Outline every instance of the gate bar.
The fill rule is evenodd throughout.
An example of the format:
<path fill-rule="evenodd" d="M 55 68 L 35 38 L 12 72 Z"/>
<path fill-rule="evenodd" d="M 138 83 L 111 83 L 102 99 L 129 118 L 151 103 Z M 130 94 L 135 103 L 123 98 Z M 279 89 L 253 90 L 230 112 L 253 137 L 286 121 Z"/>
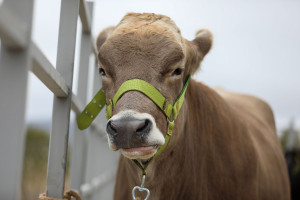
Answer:
<path fill-rule="evenodd" d="M 8 49 L 19 49 L 17 50 L 25 49 L 28 45 L 30 41 L 29 40 L 28 36 L 31 32 L 31 21 L 27 23 L 27 21 L 25 24 L 21 16 L 16 16 L 17 14 L 14 9 L 15 8 L 11 8 L 12 6 L 16 7 L 20 7 L 24 4 L 17 5 L 13 5 L 6 2 L 8 2 L 7 0 L 3 2 L 3 3 L 0 7 L 0 36 L 2 41 Z M 33 2 L 31 0 L 32 4 L 29 4 L 29 6 L 33 6 Z"/>
<path fill-rule="evenodd" d="M 70 117 L 70 113 L 72 93 L 73 71 L 74 66 L 75 48 L 76 35 L 78 14 L 79 14 L 79 0 L 62 0 L 61 4 L 60 21 L 58 43 L 57 60 L 57 69 L 64 79 L 69 88 L 68 97 L 63 99 L 54 96 L 53 104 L 52 125 L 50 138 L 48 162 L 47 181 L 47 188 L 48 196 L 54 198 L 62 198 L 64 191 L 65 177 L 67 157 L 68 138 Z"/>
<path fill-rule="evenodd" d="M 53 66 L 50 62 L 37 46 L 32 42 L 32 66 L 31 70 L 49 90 L 51 90 L 54 95 L 58 97 L 62 97 L 67 98 L 69 89 L 65 81 L 61 75 Z"/>
<path fill-rule="evenodd" d="M 25 111 L 27 95 L 28 73 L 30 62 L 30 44 L 33 8 L 33 0 L 6 0 L 1 4 L 1 9 L 5 8 L 15 15 L 14 17 L 27 26 L 27 31 L 22 35 L 21 40 L 14 43 L 10 43 L 9 39 L 1 34 L 0 63 L 0 129 L 0 156 L 1 160 L 0 169 L 0 199 L 17 200 L 20 198 L 21 193 L 22 173 L 23 165 L 25 130 Z M 0 26 L 2 32 L 10 32 L 7 30 L 2 30 L 8 26 Z M 23 48 L 25 50 L 20 50 L 20 43 Z M 0 20 L 8 20 L 9 23 L 9 19 L 5 18 Z"/>
<path fill-rule="evenodd" d="M 82 31 L 87 34 L 91 33 L 92 22 L 92 18 L 91 9 L 90 11 L 88 4 L 91 2 L 87 2 L 84 0 L 80 0 L 80 2 L 79 13 L 82 24 Z"/>
<path fill-rule="evenodd" d="M 82 131 L 78 129 L 77 124 L 75 119 L 74 127 L 74 131 L 72 139 L 71 152 L 72 152 L 71 156 L 70 179 L 70 187 L 79 191 L 81 184 L 85 182 L 85 177 L 87 153 L 88 144 L 87 143 L 87 135 L 90 129 Z M 87 100 L 87 91 L 89 90 L 88 85 L 89 75 L 90 57 L 92 53 L 91 32 L 87 32 L 82 26 L 81 46 L 80 51 L 80 59 L 79 66 L 78 81 L 77 96 L 82 103 L 86 106 Z M 84 7 L 86 14 L 90 13 L 91 19 L 93 15 L 93 2 L 89 2 Z M 85 1 L 81 0 L 80 2 L 83 2 L 85 5 Z M 92 22 L 90 19 L 90 23 Z"/>

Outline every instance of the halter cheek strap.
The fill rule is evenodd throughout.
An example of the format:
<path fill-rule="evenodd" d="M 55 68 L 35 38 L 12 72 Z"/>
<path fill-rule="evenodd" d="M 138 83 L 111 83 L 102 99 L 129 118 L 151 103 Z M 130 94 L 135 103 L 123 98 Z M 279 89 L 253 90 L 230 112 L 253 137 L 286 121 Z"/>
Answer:
<path fill-rule="evenodd" d="M 89 127 L 90 125 L 96 117 L 104 107 L 106 103 L 106 96 L 102 88 L 98 91 L 98 92 L 93 98 L 90 102 L 84 109 L 81 114 L 77 117 L 77 125 L 80 130 L 83 130 Z"/>
<path fill-rule="evenodd" d="M 133 79 L 125 81 L 120 87 L 112 99 L 107 99 L 106 111 L 107 119 L 111 118 L 113 110 L 117 102 L 122 96 L 125 93 L 129 91 L 138 91 L 144 94 L 156 104 L 162 111 L 165 115 L 167 120 L 168 126 L 164 145 L 160 147 L 156 154 L 144 165 L 140 164 L 136 159 L 132 161 L 142 170 L 144 175 L 146 174 L 146 169 L 150 162 L 158 156 L 164 150 L 168 143 L 174 127 L 174 122 L 176 119 L 183 104 L 184 100 L 185 93 L 188 86 L 190 80 L 190 76 L 189 76 L 179 96 L 173 105 L 153 86 L 147 82 L 143 80 L 139 79 Z M 85 108 L 82 113 L 78 116 L 77 121 L 78 128 L 81 130 L 85 129 L 90 126 L 92 122 L 102 109 L 106 102 L 106 97 L 102 88 L 99 91 Z"/>

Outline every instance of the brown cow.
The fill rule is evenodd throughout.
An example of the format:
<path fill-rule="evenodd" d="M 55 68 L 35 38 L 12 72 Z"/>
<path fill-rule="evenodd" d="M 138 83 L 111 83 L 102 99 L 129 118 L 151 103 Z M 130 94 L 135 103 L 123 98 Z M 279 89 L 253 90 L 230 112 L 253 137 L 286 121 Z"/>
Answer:
<path fill-rule="evenodd" d="M 191 80 L 187 90 L 184 103 L 176 120 L 173 134 L 165 150 L 149 165 L 145 185 L 151 192 L 150 199 L 164 199 L 239 200 L 290 200 L 289 184 L 287 170 L 282 151 L 276 135 L 275 124 L 272 112 L 269 106 L 261 100 L 251 96 L 233 93 L 223 90 L 216 91 L 199 82 Z M 131 13 L 126 15 L 116 27 L 110 27 L 101 32 L 97 40 L 99 66 L 105 92 L 108 99 L 112 99 L 120 86 L 127 80 L 136 78 L 145 80 L 159 90 L 172 104 L 179 95 L 188 76 L 194 74 L 204 57 L 210 49 L 212 44 L 212 35 L 208 30 L 202 29 L 197 32 L 196 37 L 193 41 L 188 41 L 182 37 L 179 29 L 171 19 L 167 16 L 146 13 L 142 14 Z M 114 199 L 131 199 L 131 192 L 133 187 L 141 184 L 141 171 L 130 159 L 137 159 L 142 163 L 151 158 L 164 143 L 167 126 L 166 116 L 147 96 L 137 91 L 129 91 L 122 96 L 116 104 L 107 126 L 109 147 L 113 150 L 120 150 L 122 154 L 120 159 L 115 188 Z"/>

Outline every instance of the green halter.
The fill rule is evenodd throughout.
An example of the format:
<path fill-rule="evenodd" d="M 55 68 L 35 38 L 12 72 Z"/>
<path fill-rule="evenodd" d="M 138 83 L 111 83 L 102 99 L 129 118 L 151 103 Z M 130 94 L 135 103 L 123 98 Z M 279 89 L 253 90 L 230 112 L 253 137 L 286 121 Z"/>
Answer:
<path fill-rule="evenodd" d="M 173 105 L 153 86 L 147 82 L 140 79 L 133 79 L 125 81 L 120 87 L 113 98 L 114 99 L 108 99 L 108 105 L 106 102 L 106 97 L 102 88 L 99 91 L 91 101 L 85 108 L 82 113 L 78 116 L 77 121 L 78 128 L 81 130 L 85 129 L 90 126 L 92 122 L 104 106 L 106 103 L 106 110 L 107 119 L 110 119 L 112 115 L 112 112 L 117 102 L 123 94 L 129 91 L 138 91 L 142 93 L 152 100 L 162 111 L 165 115 L 167 119 L 168 125 L 167 132 L 165 138 L 165 142 L 163 146 L 161 146 L 157 152 L 146 164 L 142 165 L 138 161 L 134 159 L 133 162 L 142 170 L 144 175 L 146 174 L 146 169 L 150 162 L 158 156 L 164 150 L 168 143 L 174 127 L 174 122 L 178 115 L 184 100 L 185 93 L 190 80 L 190 76 L 189 76 L 179 96 Z"/>

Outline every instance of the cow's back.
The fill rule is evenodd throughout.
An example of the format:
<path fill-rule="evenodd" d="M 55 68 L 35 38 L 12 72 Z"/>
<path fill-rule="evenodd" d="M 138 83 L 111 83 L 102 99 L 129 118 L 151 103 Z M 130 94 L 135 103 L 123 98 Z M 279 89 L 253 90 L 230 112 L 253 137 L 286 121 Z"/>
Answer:
<path fill-rule="evenodd" d="M 243 113 L 246 113 L 252 115 L 263 123 L 272 129 L 275 134 L 276 132 L 275 122 L 274 118 L 273 113 L 270 107 L 267 103 L 260 99 L 256 97 L 249 95 L 242 94 L 229 91 L 222 88 L 215 88 L 215 89 L 223 98 L 229 104 L 233 107 L 239 110 Z"/>
<path fill-rule="evenodd" d="M 225 90 L 221 88 L 217 88 L 216 90 L 220 95 L 230 106 L 235 114 L 238 115 L 241 120 L 247 127 L 247 133 L 250 137 L 253 145 L 256 152 L 259 165 L 258 166 L 258 184 L 260 199 L 288 199 L 289 193 L 289 183 L 287 175 L 287 170 L 281 146 L 277 137 L 275 123 L 273 113 L 269 105 L 262 100 L 253 96 L 236 93 Z M 271 198 L 269 196 L 264 196 L 264 194 L 272 194 L 275 196 Z M 282 188 L 282 190 L 278 190 L 278 188 Z"/>

